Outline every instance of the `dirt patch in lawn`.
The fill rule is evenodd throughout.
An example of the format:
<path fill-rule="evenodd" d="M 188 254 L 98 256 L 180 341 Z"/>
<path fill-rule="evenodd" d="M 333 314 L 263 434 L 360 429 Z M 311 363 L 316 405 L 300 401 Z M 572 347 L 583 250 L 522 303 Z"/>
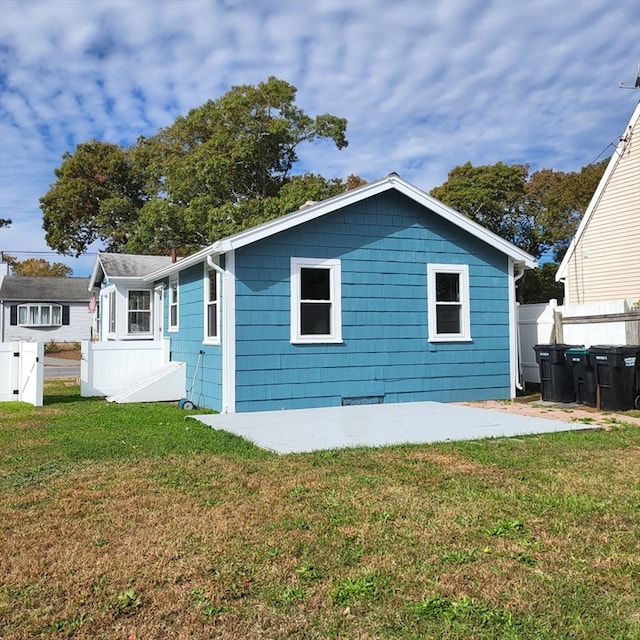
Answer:
<path fill-rule="evenodd" d="M 625 423 L 640 426 L 640 417 L 631 416 L 624 412 L 602 411 L 588 406 L 571 403 L 556 403 L 537 400 L 531 401 L 491 401 L 460 403 L 469 406 L 502 412 L 561 421 L 571 423 L 582 423 L 601 426 L 603 428 L 611 428 L 617 423 Z"/>

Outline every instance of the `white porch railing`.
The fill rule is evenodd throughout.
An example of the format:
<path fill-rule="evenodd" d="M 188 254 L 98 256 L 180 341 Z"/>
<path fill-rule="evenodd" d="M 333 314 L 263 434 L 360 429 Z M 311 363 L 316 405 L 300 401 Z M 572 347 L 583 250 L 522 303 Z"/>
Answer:
<path fill-rule="evenodd" d="M 170 357 L 170 339 L 144 341 L 82 342 L 81 379 L 81 396 L 85 397 L 96 396 L 111 396 L 134 384 L 151 372 L 169 363 Z"/>
<path fill-rule="evenodd" d="M 37 406 L 43 406 L 44 352 L 44 342 L 6 342 L 0 343 L 0 401 L 21 401 Z"/>

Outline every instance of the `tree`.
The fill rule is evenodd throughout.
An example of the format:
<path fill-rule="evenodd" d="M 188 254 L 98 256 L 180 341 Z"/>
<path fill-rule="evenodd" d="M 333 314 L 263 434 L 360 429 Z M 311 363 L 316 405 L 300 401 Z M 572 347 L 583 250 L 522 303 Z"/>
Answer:
<path fill-rule="evenodd" d="M 609 162 L 609 158 L 582 168 L 580 172 L 557 172 L 546 168 L 532 174 L 527 184 L 527 199 L 530 210 L 535 217 L 539 226 L 545 230 L 546 243 L 553 251 L 554 260 L 559 263 L 562 259 Z"/>
<path fill-rule="evenodd" d="M 72 274 L 72 269 L 63 263 L 57 262 L 52 263 L 40 258 L 32 258 L 22 261 L 18 261 L 15 257 L 5 254 L 4 257 L 5 261 L 11 266 L 13 275 L 20 276 L 59 277 L 66 277 Z"/>
<path fill-rule="evenodd" d="M 55 170 L 57 180 L 40 200 L 47 245 L 62 254 L 77 256 L 85 252 L 92 241 L 101 240 L 107 244 L 108 248 L 116 251 L 124 249 L 129 238 L 135 228 L 140 210 L 145 200 L 140 179 L 132 166 L 129 152 L 114 144 L 93 140 L 78 145 L 74 154 L 64 153 L 61 167 Z"/>
<path fill-rule="evenodd" d="M 8 227 L 12 224 L 12 220 L 10 219 L 0 218 L 0 228 L 7 227 Z"/>
<path fill-rule="evenodd" d="M 493 165 L 473 167 L 470 162 L 449 171 L 447 182 L 431 191 L 432 195 L 538 258 L 551 248 L 556 261 L 561 259 L 609 161 L 605 160 L 600 163 L 583 167 L 581 171 L 566 173 L 545 169 L 535 172 L 529 177 L 529 166 L 517 164 L 509 166 L 499 162 Z"/>
<path fill-rule="evenodd" d="M 544 242 L 534 219 L 526 208 L 526 183 L 528 175 L 528 166 L 516 164 L 510 166 L 500 162 L 495 164 L 475 167 L 468 161 L 465 165 L 456 167 L 449 172 L 447 180 L 444 184 L 431 190 L 430 194 L 495 233 L 535 256 L 540 255 L 543 250 Z"/>
<path fill-rule="evenodd" d="M 186 252 L 202 247 L 220 237 L 287 212 L 306 200 L 347 187 L 339 181 L 326 180 L 320 176 L 291 176 L 300 144 L 322 139 L 332 141 L 339 150 L 346 147 L 346 120 L 327 114 L 310 117 L 295 105 L 296 87 L 271 76 L 265 83 L 232 87 L 225 95 L 194 109 L 150 138 L 140 137 L 130 149 L 95 140 L 79 145 L 74 154 L 65 153 L 61 167 L 55 171 L 57 179 L 40 201 L 48 245 L 62 253 L 80 255 L 95 240 L 103 241 L 108 249 L 117 251 L 164 252 L 173 248 Z"/>
<path fill-rule="evenodd" d="M 564 284 L 555 281 L 555 275 L 559 265 L 552 262 L 547 262 L 535 269 L 525 271 L 524 275 L 517 283 L 517 298 L 520 303 L 525 304 L 546 303 L 552 299 L 556 299 L 561 305 L 564 297 Z"/>
<path fill-rule="evenodd" d="M 313 190 L 326 188 L 329 183 L 320 177 L 299 179 L 291 176 L 299 145 L 319 139 L 330 139 L 339 150 L 346 147 L 346 120 L 326 114 L 311 118 L 295 105 L 296 88 L 271 76 L 265 83 L 232 87 L 223 97 L 194 109 L 151 138 L 140 138 L 133 153 L 134 164 L 144 179 L 148 201 L 141 213 L 141 223 L 128 247 L 144 245 L 163 228 L 165 240 L 191 248 L 200 247 L 220 237 L 286 212 L 290 194 L 278 205 L 281 190 L 291 182 L 295 188 L 309 186 L 311 191 L 302 200 L 313 198 Z"/>

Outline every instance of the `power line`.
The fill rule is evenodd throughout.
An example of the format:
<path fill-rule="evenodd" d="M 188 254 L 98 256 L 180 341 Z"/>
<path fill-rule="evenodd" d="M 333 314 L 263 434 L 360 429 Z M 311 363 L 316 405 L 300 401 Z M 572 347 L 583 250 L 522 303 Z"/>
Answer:
<path fill-rule="evenodd" d="M 2 249 L 0 253 L 3 253 L 13 255 L 35 255 L 50 256 L 53 254 L 61 258 L 78 259 L 85 256 L 93 256 L 98 255 L 98 252 L 88 252 L 84 253 L 80 256 L 67 256 L 62 254 L 58 254 L 52 250 L 48 252 L 44 251 L 36 251 L 6 250 Z"/>

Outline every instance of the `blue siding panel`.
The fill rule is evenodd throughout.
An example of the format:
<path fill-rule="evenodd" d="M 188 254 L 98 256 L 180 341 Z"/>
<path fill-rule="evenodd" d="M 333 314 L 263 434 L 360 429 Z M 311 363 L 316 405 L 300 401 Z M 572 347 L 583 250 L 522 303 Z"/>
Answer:
<path fill-rule="evenodd" d="M 508 264 L 506 256 L 395 192 L 385 193 L 236 251 L 236 411 L 248 411 L 340 405 L 344 398 L 384 395 L 384 402 L 431 400 L 445 401 L 502 398 L 510 396 Z M 290 343 L 290 257 L 341 258 L 343 344 L 294 345 Z M 430 263 L 469 264 L 472 342 L 430 344 L 427 339 L 427 300 L 426 265 Z"/>
<path fill-rule="evenodd" d="M 203 345 L 204 331 L 204 264 L 199 264 L 179 272 L 179 331 L 164 333 L 171 338 L 171 360 L 185 362 L 187 366 L 186 373 L 186 381 L 188 396 L 198 406 L 221 410 L 222 406 L 222 355 L 220 345 Z M 165 327 L 168 326 L 167 317 L 168 296 L 165 296 Z M 200 351 L 204 352 L 200 357 Z"/>

